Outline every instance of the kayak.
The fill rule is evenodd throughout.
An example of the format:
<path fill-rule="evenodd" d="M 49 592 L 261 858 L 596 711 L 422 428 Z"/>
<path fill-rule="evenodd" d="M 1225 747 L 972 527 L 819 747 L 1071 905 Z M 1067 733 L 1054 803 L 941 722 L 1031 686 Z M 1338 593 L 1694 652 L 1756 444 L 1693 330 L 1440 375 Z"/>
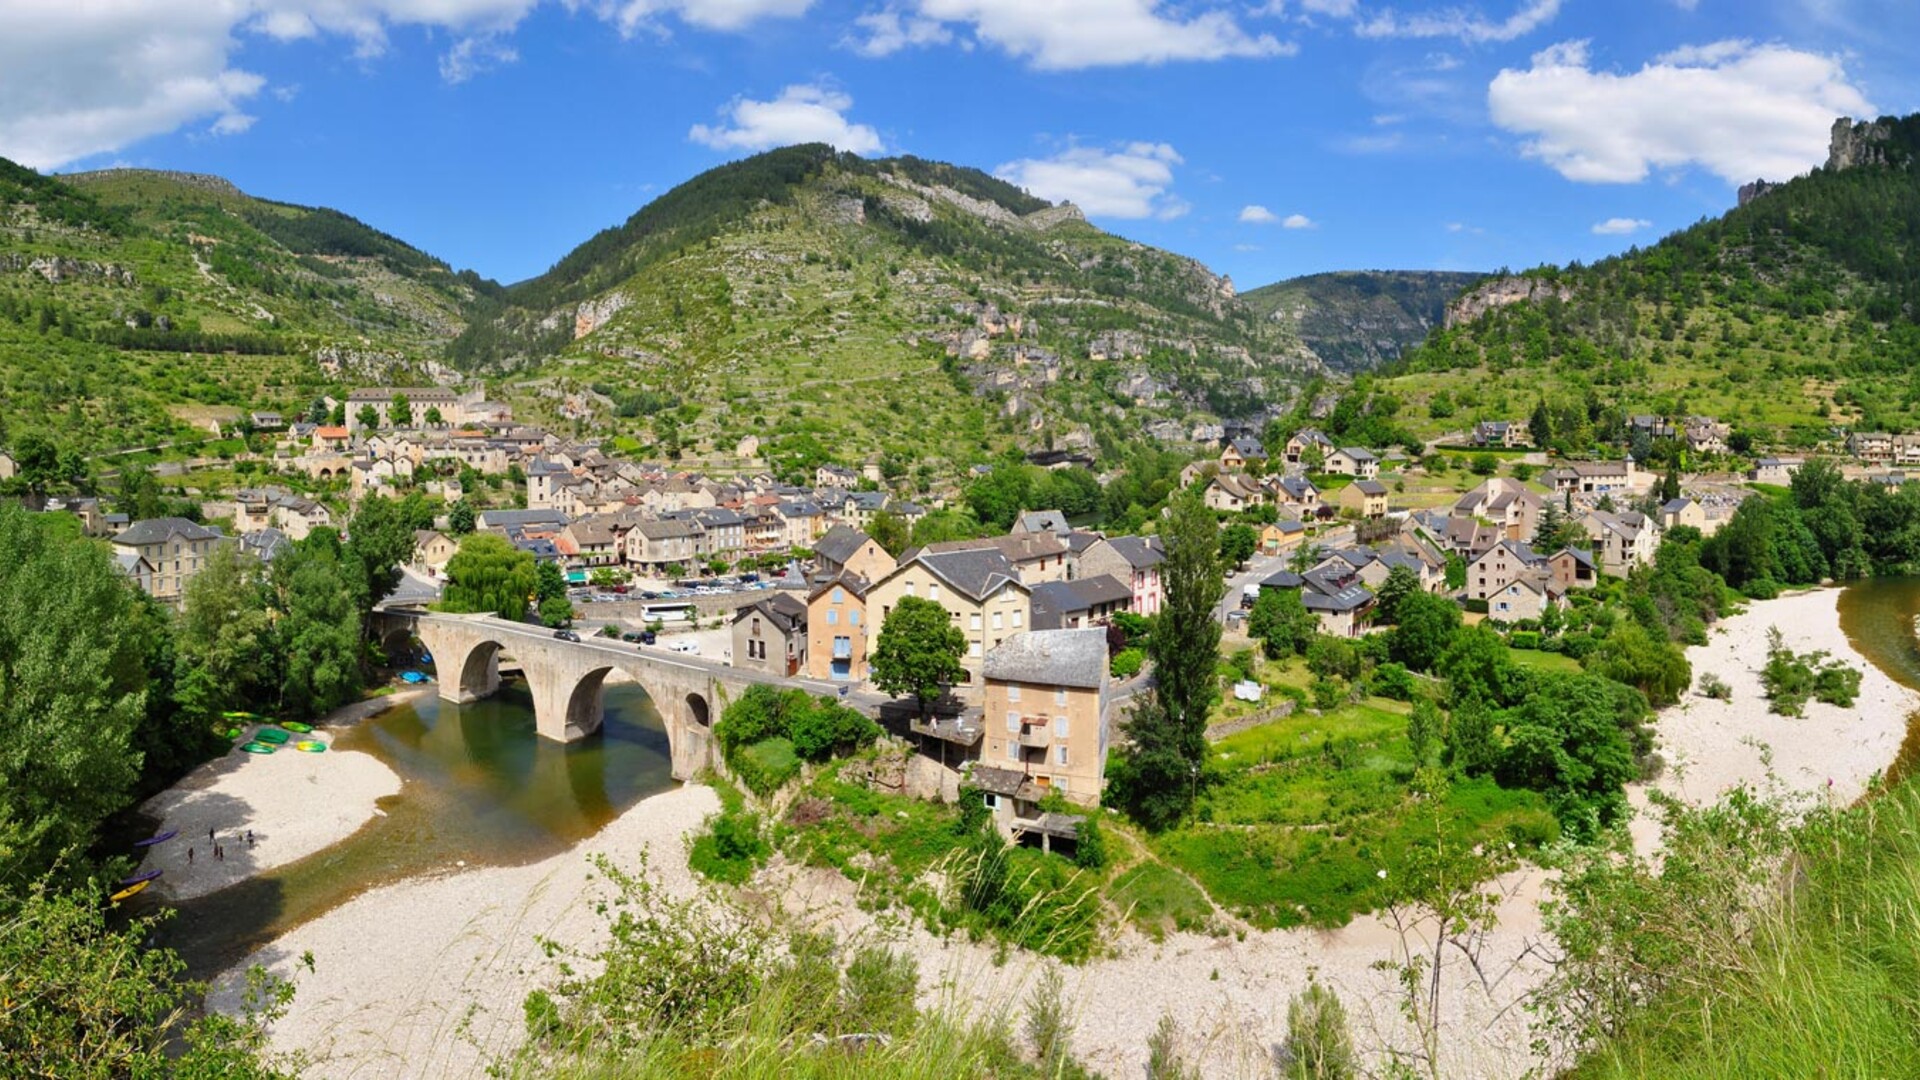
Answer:
<path fill-rule="evenodd" d="M 165 872 L 160 869 L 152 869 L 122 880 L 119 884 L 123 886 L 133 886 L 156 879 Z"/>
<path fill-rule="evenodd" d="M 263 727 L 254 734 L 255 741 L 277 744 L 285 744 L 290 738 L 288 733 L 277 728 Z"/>
<path fill-rule="evenodd" d="M 172 829 L 135 842 L 131 846 L 138 847 L 149 847 L 166 841 L 178 835 L 178 829 Z"/>
<path fill-rule="evenodd" d="M 150 885 L 150 881 L 142 881 L 121 890 L 111 895 L 110 901 L 116 903 L 127 899 L 145 890 Z"/>
<path fill-rule="evenodd" d="M 275 753 L 276 747 L 270 744 L 258 742 L 249 742 L 239 747 L 245 753 L 269 755 Z"/>
<path fill-rule="evenodd" d="M 327 745 L 323 742 L 312 740 L 303 740 L 294 744 L 294 748 L 300 751 L 312 753 L 320 753 L 326 751 Z"/>
<path fill-rule="evenodd" d="M 260 719 L 259 715 L 246 711 L 235 710 L 222 712 L 222 716 L 227 719 L 234 720 L 253 720 Z"/>
<path fill-rule="evenodd" d="M 302 734 L 309 733 L 313 730 L 312 726 L 301 722 L 293 721 L 282 721 L 277 725 L 281 728 L 287 731 Z"/>

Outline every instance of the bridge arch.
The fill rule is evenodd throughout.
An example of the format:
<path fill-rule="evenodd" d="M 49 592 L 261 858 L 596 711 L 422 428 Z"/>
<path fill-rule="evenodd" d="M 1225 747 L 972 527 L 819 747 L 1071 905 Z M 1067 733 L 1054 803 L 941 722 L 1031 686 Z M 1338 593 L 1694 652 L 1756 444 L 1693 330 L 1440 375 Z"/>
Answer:
<path fill-rule="evenodd" d="M 568 694 L 564 709 L 564 738 L 569 741 L 581 738 L 598 731 L 604 723 L 605 709 L 605 678 L 612 670 L 611 666 L 601 666 L 579 677 Z"/>
<path fill-rule="evenodd" d="M 461 703 L 468 703 L 490 695 L 498 690 L 500 685 L 499 659 L 504 647 L 499 642 L 488 639 L 476 642 L 450 666 L 456 674 L 452 684 L 458 695 L 451 699 Z M 442 687 L 442 697 L 446 696 L 448 661 L 440 659 L 441 653 L 435 649 L 436 664 Z"/>

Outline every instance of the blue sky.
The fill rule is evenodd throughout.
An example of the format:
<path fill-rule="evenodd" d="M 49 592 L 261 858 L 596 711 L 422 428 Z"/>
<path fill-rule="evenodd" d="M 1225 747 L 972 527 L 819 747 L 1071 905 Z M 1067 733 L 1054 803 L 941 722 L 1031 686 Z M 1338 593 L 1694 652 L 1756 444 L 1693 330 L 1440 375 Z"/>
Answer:
<path fill-rule="evenodd" d="M 1273 0 L 298 0 L 8 0 L 0 6 L 0 154 L 52 171 L 124 164 L 220 173 L 255 195 L 340 208 L 450 261 L 507 282 L 535 275 L 581 241 L 697 171 L 769 146 L 818 138 L 867 154 L 908 153 L 992 170 L 1048 198 L 1073 198 L 1104 228 L 1199 258 L 1245 288 L 1305 272 L 1366 267 L 1486 269 L 1601 257 L 1724 210 L 1741 179 L 1785 177 L 1823 161 L 1832 116 L 1920 109 L 1920 5 L 1900 0 L 1398 0 Z"/>

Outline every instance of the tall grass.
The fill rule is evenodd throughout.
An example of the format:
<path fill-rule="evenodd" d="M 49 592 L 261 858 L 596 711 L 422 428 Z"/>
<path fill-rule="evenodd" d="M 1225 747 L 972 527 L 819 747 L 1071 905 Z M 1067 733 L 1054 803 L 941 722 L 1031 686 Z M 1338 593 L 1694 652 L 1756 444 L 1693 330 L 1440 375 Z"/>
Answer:
<path fill-rule="evenodd" d="M 1736 947 L 1673 958 L 1662 992 L 1636 1011 L 1616 1036 L 1591 1049 L 1571 1075 L 1582 1079 L 1656 1077 L 1678 1080 L 1746 1080 L 1758 1077 L 1892 1078 L 1920 1076 L 1920 785 L 1905 783 L 1848 811 L 1817 814 L 1794 834 L 1784 880 L 1745 912 L 1751 931 Z"/>

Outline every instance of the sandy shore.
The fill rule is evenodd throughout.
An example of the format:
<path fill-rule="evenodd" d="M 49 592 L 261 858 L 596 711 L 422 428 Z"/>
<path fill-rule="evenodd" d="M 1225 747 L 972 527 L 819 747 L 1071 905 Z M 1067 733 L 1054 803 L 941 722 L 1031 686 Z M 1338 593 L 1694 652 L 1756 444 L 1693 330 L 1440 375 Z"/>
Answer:
<path fill-rule="evenodd" d="M 602 924 L 592 909 L 586 854 L 605 851 L 629 866 L 644 847 L 662 884 L 675 892 L 693 887 L 678 839 L 718 805 L 710 790 L 690 787 L 643 801 L 578 849 L 527 867 L 478 870 L 376 890 L 288 934 L 253 959 L 299 984 L 295 1010 L 275 1029 L 275 1045 L 315 1051 L 314 1076 L 393 1077 L 480 1076 L 488 1057 L 513 1047 L 521 1036 L 520 1000 L 550 974 L 534 936 L 591 942 Z M 1147 1037 L 1163 1014 L 1174 1016 L 1207 1077 L 1272 1076 L 1274 1051 L 1285 1039 L 1287 1005 L 1313 974 L 1347 1003 L 1357 1044 L 1377 1062 L 1416 1043 L 1400 1014 L 1392 976 L 1372 966 L 1403 948 L 1398 931 L 1372 916 L 1338 930 L 1171 935 L 1160 944 L 1127 932 L 1112 958 L 1063 969 L 1076 1020 L 1075 1049 L 1087 1064 L 1113 1078 L 1140 1075 Z M 1710 800 L 1737 782 L 1765 783 L 1770 772 L 1784 789 L 1850 798 L 1893 759 L 1915 697 L 1853 653 L 1839 627 L 1835 589 L 1761 603 L 1715 628 L 1708 645 L 1688 651 L 1696 674 L 1716 673 L 1735 690 L 1730 704 L 1696 697 L 1663 712 L 1657 723 L 1661 751 L 1672 764 L 1656 786 L 1693 801 Z M 1460 1077 L 1517 1078 L 1537 1068 L 1522 1000 L 1546 971 L 1531 949 L 1540 942 L 1541 871 L 1529 870 L 1504 880 L 1499 926 L 1481 955 L 1487 986 L 1456 960 L 1446 967 L 1444 1073 Z M 1046 962 L 1019 957 L 997 964 L 993 949 L 876 920 L 852 904 L 852 885 L 835 873 L 788 867 L 764 881 L 789 913 L 853 936 L 888 938 L 918 958 L 927 1002 L 957 1001 L 980 1013 L 1005 1012 L 1018 1028 L 1026 988 Z M 1864 670 L 1861 700 L 1852 711 L 1811 704 L 1804 720 L 1770 716 L 1755 674 L 1774 624 L 1795 650 L 1824 649 Z M 293 959 L 312 949 L 317 970 L 296 972 Z M 230 995 L 238 969 L 222 979 Z"/>
<path fill-rule="evenodd" d="M 292 749 L 290 744 L 273 755 L 251 755 L 236 748 L 193 771 L 177 785 L 149 799 L 141 809 L 160 820 L 159 831 L 178 829 L 179 837 L 150 849 L 139 870 L 163 869 L 151 889 L 160 896 L 181 901 L 205 895 L 262 872 L 297 860 L 347 838 L 378 813 L 377 800 L 400 792 L 401 779 L 373 756 L 352 752 L 301 753 Z M 415 696 L 410 693 L 355 703 L 333 714 L 310 738 L 330 744 L 341 727 Z M 215 831 L 224 856 L 216 860 L 209 830 Z M 250 846 L 245 837 L 250 829 L 255 842 Z"/>
<path fill-rule="evenodd" d="M 593 941 L 605 924 L 595 911 L 590 855 L 604 853 L 630 869 L 646 851 L 656 882 L 677 895 L 694 889 L 681 838 L 720 807 L 712 788 L 689 786 L 644 799 L 583 844 L 565 853 L 526 866 L 482 869 L 410 881 L 374 890 L 292 931 L 217 980 L 210 1001 L 215 1008 L 236 1008 L 246 966 L 257 963 L 297 984 L 294 1009 L 274 1027 L 274 1046 L 305 1051 L 313 1061 L 303 1075 L 314 1077 L 479 1077 L 492 1059 L 518 1045 L 524 1034 L 523 1000 L 527 991 L 552 979 L 553 969 L 536 938 L 571 944 Z M 309 951 L 314 962 L 311 972 L 298 962 Z"/>

